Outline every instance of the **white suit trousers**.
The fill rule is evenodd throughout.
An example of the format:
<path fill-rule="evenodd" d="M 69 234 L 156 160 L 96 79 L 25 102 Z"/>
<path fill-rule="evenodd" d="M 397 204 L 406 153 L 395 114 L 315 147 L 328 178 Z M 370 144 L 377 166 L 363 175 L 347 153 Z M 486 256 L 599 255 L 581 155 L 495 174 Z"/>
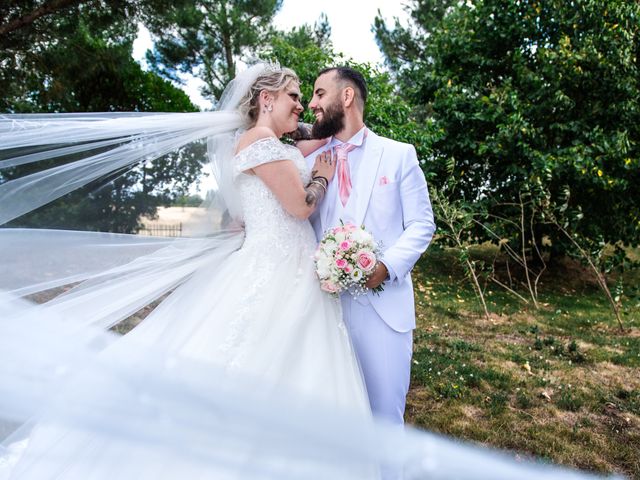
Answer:
<path fill-rule="evenodd" d="M 373 415 L 399 425 L 403 425 L 406 399 L 409 387 L 413 336 L 412 331 L 398 332 L 389 327 L 376 312 L 366 297 L 353 298 L 348 294 L 341 296 L 344 321 L 349 331 L 352 343 L 363 374 Z"/>

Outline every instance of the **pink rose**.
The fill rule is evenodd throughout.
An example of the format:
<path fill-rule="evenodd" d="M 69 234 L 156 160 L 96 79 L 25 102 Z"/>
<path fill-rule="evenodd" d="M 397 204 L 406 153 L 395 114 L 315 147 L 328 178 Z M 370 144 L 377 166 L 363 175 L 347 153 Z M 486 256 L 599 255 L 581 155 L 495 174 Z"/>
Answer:
<path fill-rule="evenodd" d="M 352 269 L 353 270 L 351 266 L 350 265 L 346 265 L 344 269 L 345 272 L 347 273 L 351 273 Z"/>
<path fill-rule="evenodd" d="M 351 245 L 351 242 L 347 240 L 346 240 L 340 243 L 340 249 L 345 251 L 349 249 Z"/>
<path fill-rule="evenodd" d="M 374 254 L 370 252 L 364 251 L 360 251 L 357 256 L 357 265 L 365 272 L 370 272 L 375 266 L 376 262 L 376 258 Z"/>
<path fill-rule="evenodd" d="M 337 261 L 336 259 L 336 265 L 339 267 L 337 268 L 344 269 L 347 265 L 347 261 L 344 259 L 338 259 Z"/>
<path fill-rule="evenodd" d="M 321 282 L 321 289 L 326 292 L 331 293 L 336 293 L 338 290 L 337 286 L 331 282 L 327 280 Z"/>
<path fill-rule="evenodd" d="M 356 230 L 357 228 L 356 226 L 350 223 L 347 223 L 344 227 L 345 232 L 352 232 Z"/>

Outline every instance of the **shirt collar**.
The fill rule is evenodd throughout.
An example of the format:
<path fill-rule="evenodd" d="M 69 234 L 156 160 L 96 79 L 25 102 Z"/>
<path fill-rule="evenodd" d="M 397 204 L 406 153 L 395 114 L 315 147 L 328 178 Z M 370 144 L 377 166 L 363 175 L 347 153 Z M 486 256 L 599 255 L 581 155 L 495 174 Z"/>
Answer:
<path fill-rule="evenodd" d="M 361 129 L 346 142 L 347 143 L 354 145 L 358 147 L 362 146 L 364 139 L 364 133 L 367 127 L 363 126 Z M 343 143 L 334 136 L 331 142 L 331 146 L 339 145 Z"/>

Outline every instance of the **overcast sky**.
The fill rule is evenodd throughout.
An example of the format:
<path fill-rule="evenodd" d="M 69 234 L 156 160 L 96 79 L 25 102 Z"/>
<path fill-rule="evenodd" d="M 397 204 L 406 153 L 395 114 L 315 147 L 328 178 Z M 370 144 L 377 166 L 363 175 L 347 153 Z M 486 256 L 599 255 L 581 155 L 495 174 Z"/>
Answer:
<path fill-rule="evenodd" d="M 280 30 L 289 30 L 293 27 L 305 24 L 314 24 L 323 12 L 327 15 L 331 27 L 334 49 L 359 62 L 382 63 L 382 57 L 371 31 L 374 19 L 379 9 L 389 25 L 397 16 L 404 24 L 409 17 L 403 9 L 406 0 L 359 0 L 355 1 L 343 0 L 324 0 L 313 2 L 306 0 L 284 0 L 282 8 L 274 19 L 274 25 Z M 210 108 L 211 104 L 200 96 L 198 89 L 200 82 L 196 79 L 191 78 L 183 88 L 191 98 L 193 102 L 203 108 Z M 133 55 L 136 60 L 143 60 L 146 49 L 151 48 L 151 39 L 146 29 L 141 31 L 135 43 Z"/>
<path fill-rule="evenodd" d="M 293 27 L 306 23 L 312 25 L 317 21 L 322 13 L 326 14 L 332 29 L 332 40 L 336 50 L 359 62 L 382 62 L 382 56 L 375 42 L 374 35 L 371 30 L 378 8 L 389 24 L 395 16 L 404 22 L 409 17 L 403 9 L 406 0 L 362 0 L 358 1 L 340 0 L 324 0 L 313 2 L 301 0 L 284 0 L 282 8 L 274 20 L 275 26 L 283 30 L 289 30 Z"/>

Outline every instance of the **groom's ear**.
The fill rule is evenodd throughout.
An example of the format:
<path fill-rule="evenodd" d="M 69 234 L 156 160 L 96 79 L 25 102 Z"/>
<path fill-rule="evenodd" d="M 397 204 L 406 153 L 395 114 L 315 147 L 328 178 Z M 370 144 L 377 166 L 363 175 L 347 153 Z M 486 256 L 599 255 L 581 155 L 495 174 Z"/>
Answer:
<path fill-rule="evenodd" d="M 342 97 L 343 103 L 345 107 L 349 107 L 352 106 L 355 101 L 355 89 L 349 86 L 343 89 L 342 93 Z"/>

